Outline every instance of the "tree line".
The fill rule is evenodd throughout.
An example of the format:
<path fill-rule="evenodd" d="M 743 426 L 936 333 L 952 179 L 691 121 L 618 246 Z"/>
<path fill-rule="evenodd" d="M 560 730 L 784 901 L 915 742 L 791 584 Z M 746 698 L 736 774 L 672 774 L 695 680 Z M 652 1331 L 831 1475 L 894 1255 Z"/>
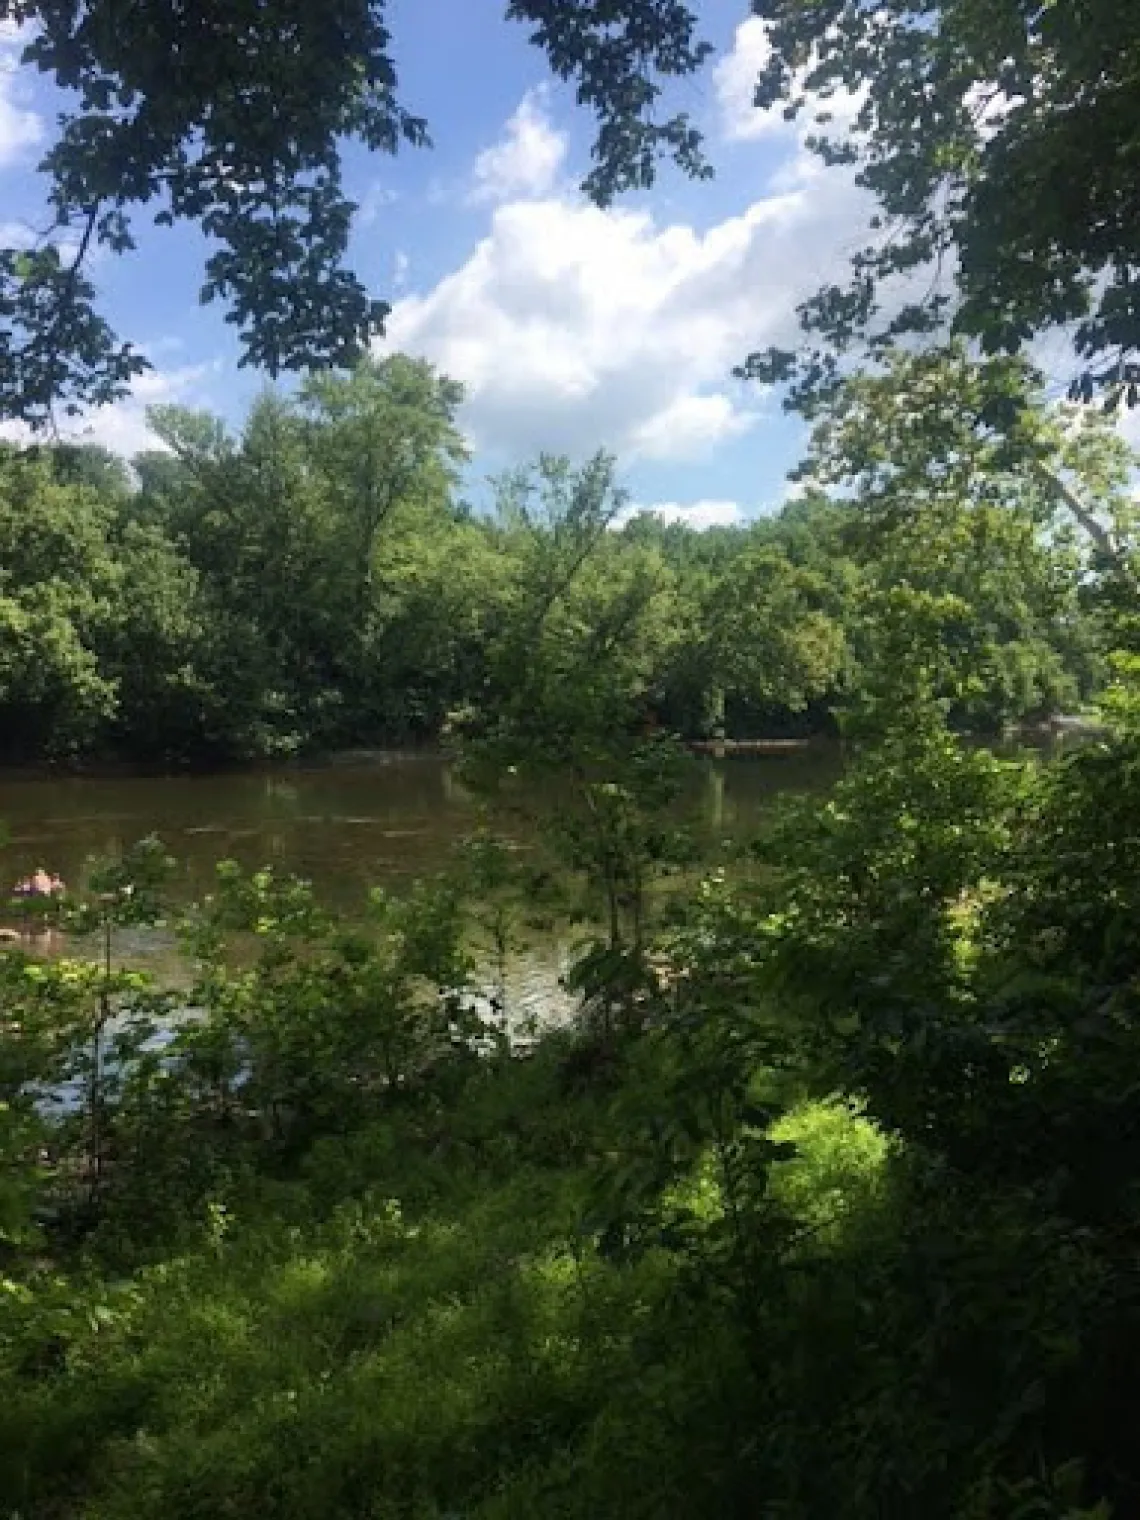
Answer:
<path fill-rule="evenodd" d="M 903 360 L 883 377 L 853 377 L 815 430 L 801 495 L 772 516 L 703 532 L 629 511 L 611 459 L 542 459 L 494 481 L 492 507 L 476 512 L 462 500 L 461 389 L 426 363 L 399 355 L 312 377 L 292 396 L 263 394 L 236 434 L 210 414 L 160 406 L 149 418 L 162 447 L 124 461 L 92 445 L 6 446 L 0 456 L 0 728 L 6 761 L 117 758 L 152 764 L 218 764 L 358 746 L 439 742 L 465 708 L 482 701 L 510 614 L 535 574 L 548 575 L 549 604 L 596 641 L 599 658 L 624 660 L 648 721 L 697 739 L 725 727 L 738 738 L 834 730 L 834 712 L 864 686 L 878 638 L 881 599 L 909 587 L 942 629 L 943 689 L 958 725 L 988 731 L 1090 702 L 1104 679 L 1106 597 L 1127 578 L 1132 529 L 1127 454 L 1108 425 L 1042 401 L 1032 372 L 1014 366 L 978 371 L 954 351 L 936 360 Z M 1018 436 L 971 431 L 969 408 L 1004 398 L 1022 407 Z M 945 465 L 947 420 L 960 431 Z"/>

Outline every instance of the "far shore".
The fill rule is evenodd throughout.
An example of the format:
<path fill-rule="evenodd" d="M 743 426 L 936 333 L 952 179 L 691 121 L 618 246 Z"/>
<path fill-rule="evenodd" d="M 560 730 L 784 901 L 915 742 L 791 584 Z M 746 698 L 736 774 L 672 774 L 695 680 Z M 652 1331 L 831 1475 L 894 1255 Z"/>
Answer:
<path fill-rule="evenodd" d="M 307 752 L 292 756 L 176 763 L 147 762 L 103 756 L 75 757 L 53 761 L 0 763 L 0 781 L 23 781 L 86 779 L 116 779 L 240 775 L 391 764 L 444 759 L 448 754 L 437 742 L 418 746 L 410 745 Z"/>
<path fill-rule="evenodd" d="M 107 756 L 75 757 L 53 761 L 0 763 L 0 781 L 12 782 L 78 779 L 115 779 L 260 774 L 336 768 L 348 769 L 449 759 L 451 752 L 439 739 L 416 744 L 409 743 L 307 751 L 292 755 L 245 760 L 151 763 Z M 709 738 L 686 740 L 686 746 L 695 753 L 717 756 L 776 756 L 800 753 L 836 742 L 834 733 L 820 732 L 793 737 Z M 1096 739 L 1108 732 L 1098 718 L 1084 715 L 1055 715 L 1045 718 L 1024 720 L 997 733 L 962 732 L 960 737 L 983 742 L 1022 739 L 1032 744 L 1067 736 Z"/>

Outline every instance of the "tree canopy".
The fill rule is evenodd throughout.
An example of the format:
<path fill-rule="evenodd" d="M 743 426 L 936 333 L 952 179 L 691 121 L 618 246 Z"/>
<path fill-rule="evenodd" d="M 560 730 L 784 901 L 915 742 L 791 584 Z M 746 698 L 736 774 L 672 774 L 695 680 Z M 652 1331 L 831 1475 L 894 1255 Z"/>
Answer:
<path fill-rule="evenodd" d="M 806 355 L 778 349 L 752 355 L 745 368 L 756 377 L 796 380 L 792 402 L 804 402 L 837 376 L 843 355 L 867 343 L 874 352 L 902 337 L 950 326 L 989 353 L 1017 354 L 1047 328 L 1068 331 L 1083 369 L 1072 389 L 1086 400 L 1103 390 L 1111 403 L 1140 400 L 1140 253 L 1136 168 L 1140 144 L 1140 10 L 1128 0 L 886 0 L 872 5 L 863 0 L 753 0 L 752 11 L 769 24 L 770 56 L 756 88 L 758 107 L 782 106 L 791 118 L 815 109 L 814 149 L 829 164 L 849 164 L 879 204 L 874 240 L 853 257 L 850 281 L 828 285 L 804 304 L 799 314 L 806 337 L 816 340 Z M 840 134 L 828 127 L 830 101 L 841 90 L 854 96 L 850 126 Z"/>
<path fill-rule="evenodd" d="M 811 144 L 826 162 L 849 164 L 880 205 L 871 242 L 853 258 L 850 281 L 827 285 L 800 309 L 807 350 L 752 354 L 744 370 L 762 379 L 795 380 L 792 402 L 803 403 L 836 376 L 845 352 L 948 326 L 992 353 L 1017 353 L 1048 327 L 1069 332 L 1081 367 L 1073 392 L 1132 404 L 1140 398 L 1140 257 L 1134 166 L 1140 147 L 1140 15 L 1130 1 L 892 0 L 871 6 L 862 0 L 753 0 L 752 12 L 767 23 L 771 54 L 757 86 L 757 106 L 817 115 Z M 54 402 L 73 407 L 118 396 L 146 363 L 98 314 L 85 264 L 98 244 L 120 252 L 132 247 L 132 216 L 145 205 L 159 222 L 195 221 L 213 240 L 201 297 L 223 301 L 242 342 L 242 362 L 276 372 L 353 362 L 388 311 L 345 264 L 353 207 L 342 186 L 342 148 L 350 140 L 384 152 L 429 144 L 429 124 L 402 100 L 384 5 L 377 0 L 338 0 L 315 11 L 299 0 L 170 6 L 148 0 L 125 9 L 113 0 L 0 0 L 0 20 L 30 24 L 24 59 L 69 94 L 58 136 L 44 159 L 55 225 L 35 248 L 0 250 L 0 414 L 42 424 Z M 598 205 L 651 182 L 662 154 L 696 177 L 712 172 L 689 116 L 661 108 L 664 85 L 702 69 L 712 50 L 698 35 L 698 8 L 678 0 L 512 0 L 505 8 L 599 123 L 585 191 Z M 829 127 L 831 98 L 842 91 L 854 100 L 845 131 Z"/>
<path fill-rule="evenodd" d="M 133 247 L 132 213 L 147 206 L 160 224 L 195 221 L 213 242 L 200 299 L 222 301 L 241 338 L 242 363 L 277 373 L 354 363 L 389 311 L 344 264 L 354 206 L 343 191 L 342 158 L 346 141 L 387 153 L 429 143 L 428 124 L 401 101 L 383 0 L 336 0 L 314 7 L 305 0 L 215 0 L 185 8 L 151 0 L 125 7 L 116 0 L 0 0 L 0 21 L 30 25 L 23 57 L 69 95 L 57 138 L 44 159 L 55 225 L 38 247 L 0 249 L 0 415 L 41 425 L 57 401 L 72 410 L 120 396 L 147 362 L 98 315 L 84 266 L 99 244 L 120 253 Z M 583 188 L 600 205 L 632 186 L 651 184 L 658 155 L 668 153 L 690 174 L 706 173 L 698 138 L 685 115 L 660 116 L 662 81 L 697 70 L 709 50 L 695 38 L 695 16 L 677 0 L 611 0 L 602 8 L 567 0 L 511 0 L 505 15 L 531 28 L 531 39 L 599 120 L 593 166 Z"/>
<path fill-rule="evenodd" d="M 1113 642 L 1135 642 L 1122 623 L 1138 584 L 1136 506 L 1127 489 L 1133 457 L 1101 414 L 1049 403 L 1020 359 L 975 366 L 961 350 L 895 355 L 880 373 L 851 376 L 816 423 L 803 471 L 812 484 L 778 515 L 705 533 L 643 513 L 630 519 L 613 458 L 543 459 L 499 479 L 493 513 L 471 513 L 458 494 L 466 451 L 456 420 L 462 389 L 427 363 L 399 354 L 308 377 L 289 398 L 267 390 L 235 430 L 213 415 L 170 405 L 150 409 L 150 426 L 166 449 L 125 460 L 94 446 L 52 445 L 0 452 L 0 759 L 112 758 L 202 764 L 380 744 L 432 742 L 461 731 L 510 732 L 547 768 L 564 768 L 577 753 L 608 754 L 650 722 L 690 739 L 783 737 L 832 730 L 832 709 L 869 696 L 900 595 L 913 618 L 938 630 L 934 686 L 960 726 L 989 731 L 1068 708 L 1097 694 Z"/>

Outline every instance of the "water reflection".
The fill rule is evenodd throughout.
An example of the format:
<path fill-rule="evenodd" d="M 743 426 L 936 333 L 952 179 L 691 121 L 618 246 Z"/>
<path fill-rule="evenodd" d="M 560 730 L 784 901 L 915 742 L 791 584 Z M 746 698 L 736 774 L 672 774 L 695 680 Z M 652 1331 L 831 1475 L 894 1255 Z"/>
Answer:
<path fill-rule="evenodd" d="M 9 832 L 0 867 L 12 883 L 41 865 L 70 883 L 81 883 L 92 860 L 116 854 L 147 834 L 156 833 L 179 863 L 174 895 L 188 902 L 212 889 L 216 861 L 229 857 L 250 869 L 265 865 L 310 879 L 322 901 L 350 915 L 362 908 L 369 887 L 406 888 L 415 878 L 445 868 L 457 840 L 479 823 L 485 811 L 445 761 L 437 756 L 400 756 L 366 763 L 284 772 L 164 777 L 79 777 L 0 780 L 0 820 Z M 740 838 L 753 829 L 774 795 L 788 790 L 821 790 L 839 774 L 838 751 L 824 745 L 798 753 L 759 757 L 704 758 L 697 763 L 686 807 L 714 840 Z M 564 1004 L 557 984 L 570 952 L 567 941 L 536 946 L 512 968 L 517 1006 L 528 1011 Z M 123 930 L 116 933 L 116 958 L 150 965 L 163 976 L 183 979 L 174 941 L 161 931 Z M 489 819 L 525 846 L 527 826 L 516 811 Z"/>
<path fill-rule="evenodd" d="M 249 868 L 267 864 L 311 879 L 324 901 L 346 908 L 361 902 L 369 885 L 398 888 L 417 876 L 442 869 L 456 840 L 480 820 L 480 806 L 443 759 L 429 756 L 400 756 L 381 762 L 301 771 L 156 778 L 86 777 L 0 780 L 0 819 L 9 831 L 0 866 L 13 881 L 42 865 L 71 882 L 80 881 L 91 859 L 115 854 L 147 834 L 157 833 L 180 863 L 179 894 L 189 898 L 210 889 L 215 861 L 230 856 Z M 691 798 L 698 816 L 715 832 L 737 836 L 754 826 L 772 795 L 785 790 L 815 790 L 828 784 L 839 771 L 837 751 L 820 745 L 795 755 L 701 761 Z M 502 820 L 509 832 L 519 832 L 518 817 Z"/>

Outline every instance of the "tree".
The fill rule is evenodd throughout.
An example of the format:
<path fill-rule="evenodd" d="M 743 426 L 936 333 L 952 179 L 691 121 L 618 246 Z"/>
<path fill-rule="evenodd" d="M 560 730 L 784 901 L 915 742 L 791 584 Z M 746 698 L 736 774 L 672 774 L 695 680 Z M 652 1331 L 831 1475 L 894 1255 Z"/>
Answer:
<path fill-rule="evenodd" d="M 693 565 L 681 580 L 680 599 L 685 618 L 683 636 L 674 642 L 663 682 L 665 710 L 692 732 L 724 731 L 730 709 L 800 712 L 814 699 L 835 689 L 844 661 L 844 631 L 823 576 L 793 565 L 778 545 L 765 544 L 762 534 L 738 533 L 727 557 L 715 556 L 711 565 Z"/>
<path fill-rule="evenodd" d="M 159 522 L 135 519 L 121 461 L 79 451 L 78 462 L 66 451 L 32 450 L 0 458 L 0 713 L 6 756 L 34 759 L 116 747 L 151 760 L 184 760 L 214 748 L 223 710 L 240 713 L 240 680 L 221 681 L 219 658 L 224 645 L 218 618 L 200 576 Z M 91 482 L 67 477 L 88 474 Z"/>
<path fill-rule="evenodd" d="M 309 455 L 328 483 L 344 537 L 344 559 L 354 584 L 352 607 L 357 619 L 364 618 L 373 583 L 373 562 L 379 531 L 399 505 L 409 506 L 416 500 L 445 500 L 455 482 L 455 469 L 469 457 L 455 419 L 463 392 L 457 383 L 437 374 L 429 363 L 398 354 L 379 361 L 364 358 L 351 372 L 313 374 L 300 391 L 300 408 L 309 425 L 306 437 Z"/>
<path fill-rule="evenodd" d="M 748 359 L 747 372 L 766 379 L 797 379 L 791 402 L 802 405 L 837 377 L 842 356 L 866 341 L 875 350 L 905 334 L 925 334 L 947 323 L 991 354 L 1020 352 L 1043 329 L 1075 325 L 1074 349 L 1086 365 L 1073 390 L 1086 399 L 1103 390 L 1111 402 L 1140 400 L 1140 366 L 1132 356 L 1140 344 L 1140 229 L 1135 213 L 1135 159 L 1140 146 L 1140 10 L 1129 0 L 1086 0 L 1039 4 L 1016 0 L 891 0 L 874 6 L 855 0 L 803 5 L 802 0 L 753 0 L 752 12 L 767 22 L 771 56 L 757 83 L 756 104 L 796 117 L 817 104 L 815 150 L 827 163 L 851 165 L 882 208 L 873 225 L 884 235 L 854 256 L 850 282 L 826 286 L 800 309 L 807 338 L 823 341 L 804 355 L 773 349 Z M 844 135 L 828 130 L 830 100 L 838 90 L 855 93 L 853 121 Z M 895 299 L 891 285 L 921 273 L 922 294 Z M 953 288 L 929 279 L 930 271 L 952 273 Z"/>
<path fill-rule="evenodd" d="M 1135 457 L 1108 421 L 1078 408 L 1053 406 L 1046 401 L 1041 375 L 1022 359 L 972 360 L 961 343 L 914 353 L 899 348 L 885 355 L 880 369 L 858 372 L 838 384 L 827 403 L 818 408 L 808 455 L 796 474 L 819 484 L 852 489 L 870 517 L 881 523 L 924 511 L 952 511 L 964 503 L 985 501 L 1013 510 L 1023 510 L 1041 524 L 1066 517 L 1080 533 L 1096 569 L 1130 575 L 1137 511 L 1128 485 Z"/>
<path fill-rule="evenodd" d="M 669 629 L 660 558 L 652 553 L 619 557 L 611 552 L 616 541 L 608 531 L 627 501 L 615 482 L 614 458 L 601 453 L 576 470 L 566 458 L 543 456 L 535 468 L 516 472 L 498 482 L 497 520 L 512 569 L 488 652 L 486 680 L 470 718 L 484 745 L 502 751 L 506 763 L 523 759 L 537 766 L 585 765 L 620 748 L 638 717 L 651 682 L 655 656 Z"/>
<path fill-rule="evenodd" d="M 226 732 L 226 715 L 239 713 L 240 685 L 225 690 L 220 679 L 226 624 L 221 623 L 200 575 L 158 524 L 127 520 L 113 529 L 107 546 L 117 565 L 117 589 L 94 645 L 100 669 L 116 690 L 116 711 L 107 736 L 117 750 L 146 760 L 183 763 L 222 748 L 217 741 Z"/>
<path fill-rule="evenodd" d="M 944 599 L 943 651 L 960 715 L 989 725 L 1060 705 L 1088 693 L 1099 632 L 1086 613 L 1110 586 L 1135 586 L 1135 506 L 1128 489 L 1132 455 L 1103 414 L 1046 404 L 1038 375 L 1018 357 L 972 362 L 961 344 L 917 353 L 894 351 L 879 370 L 847 377 L 819 413 L 801 476 L 844 491 L 848 551 L 863 564 L 870 601 L 852 640 L 866 660 L 875 643 L 876 597 L 898 584 Z"/>
<path fill-rule="evenodd" d="M 543 457 L 537 467 L 499 481 L 498 520 L 513 571 L 497 608 L 497 624 L 489 636 L 483 687 L 454 719 L 468 777 L 477 785 L 510 791 L 520 775 L 537 787 L 557 787 L 558 807 L 547 828 L 561 860 L 585 878 L 589 907 L 606 925 L 606 935 L 576 964 L 574 984 L 598 1010 L 609 1033 L 615 1010 L 644 981 L 645 919 L 649 882 L 670 855 L 676 836 L 665 809 L 681 784 L 685 757 L 666 739 L 645 735 L 646 718 L 680 630 L 674 580 L 656 545 L 625 542 L 611 529 L 627 501 L 615 484 L 613 458 L 600 453 L 577 470 L 564 458 Z"/>
<path fill-rule="evenodd" d="M 54 476 L 60 483 L 86 486 L 102 497 L 122 503 L 130 495 L 132 488 L 130 469 L 126 461 L 101 445 L 68 443 L 55 443 L 51 449 L 50 455 Z"/>
<path fill-rule="evenodd" d="M 111 510 L 86 489 L 54 482 L 49 460 L 0 451 L 0 725 L 8 758 L 29 758 L 44 752 L 62 754 L 96 743 L 116 709 L 116 687 L 100 671 L 95 646 L 115 599 L 117 571 L 105 541 Z"/>
<path fill-rule="evenodd" d="M 467 456 L 454 419 L 460 388 L 423 362 L 396 355 L 379 361 L 367 359 L 350 371 L 312 375 L 292 400 L 268 393 L 256 403 L 239 438 L 230 437 L 217 419 L 180 408 L 156 408 L 151 423 L 173 452 L 173 461 L 141 460 L 140 520 L 160 525 L 182 548 L 230 632 L 227 642 L 242 651 L 220 671 L 222 687 L 248 696 L 235 703 L 236 732 L 260 733 L 269 744 L 351 745 L 434 732 L 457 697 L 456 678 L 469 668 L 469 643 L 485 597 L 455 553 L 460 539 L 482 567 L 485 529 L 462 531 L 450 507 L 457 464 Z"/>
<path fill-rule="evenodd" d="M 312 739 L 339 709 L 342 696 L 340 676 L 353 636 L 347 611 L 346 577 L 351 573 L 327 484 L 312 464 L 306 429 L 294 404 L 269 391 L 255 402 L 238 438 L 230 436 L 217 418 L 179 408 L 160 408 L 151 413 L 152 427 L 174 452 L 183 473 L 167 480 L 154 497 L 155 472 L 148 469 L 152 495 L 144 500 L 144 519 L 155 516 L 197 573 L 218 637 L 211 641 L 210 682 L 225 693 L 218 736 L 222 747 L 244 753 L 291 752 Z"/>
<path fill-rule="evenodd" d="M 278 372 L 355 363 L 388 312 L 343 265 L 354 207 L 343 192 L 341 154 L 347 139 L 384 153 L 429 142 L 426 122 L 400 104 L 383 0 L 334 0 L 314 8 L 307 0 L 212 0 L 186 9 L 151 0 L 125 8 L 115 0 L 0 0 L 0 21 L 31 24 L 23 58 L 73 96 L 45 162 L 54 224 L 35 248 L 0 250 L 0 415 L 42 426 L 60 400 L 70 411 L 120 395 L 147 363 L 130 344 L 121 344 L 97 312 L 84 268 L 94 247 L 121 253 L 134 247 L 129 209 L 153 204 L 157 223 L 195 222 L 217 246 L 207 259 L 202 301 L 223 300 L 241 338 L 243 363 Z M 695 16 L 680 0 L 611 0 L 602 10 L 573 0 L 510 0 L 505 15 L 532 28 L 531 38 L 599 119 L 594 167 L 584 187 L 602 205 L 627 188 L 651 184 L 658 154 L 668 153 L 691 175 L 707 173 L 696 135 L 684 114 L 658 119 L 662 81 L 695 72 L 709 51 L 694 38 Z"/>

